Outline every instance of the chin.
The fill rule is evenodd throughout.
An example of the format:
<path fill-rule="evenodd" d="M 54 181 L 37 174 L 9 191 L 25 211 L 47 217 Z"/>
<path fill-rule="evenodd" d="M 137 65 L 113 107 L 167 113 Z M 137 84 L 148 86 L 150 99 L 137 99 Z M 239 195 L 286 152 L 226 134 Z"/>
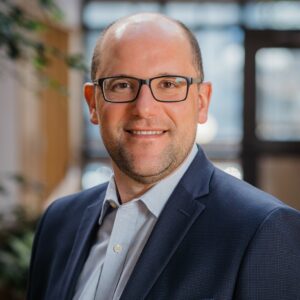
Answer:
<path fill-rule="evenodd" d="M 143 163 L 143 167 L 142 169 L 140 164 L 137 168 L 132 168 L 129 170 L 123 170 L 129 177 L 140 183 L 145 184 L 153 184 L 168 176 L 168 175 L 174 171 L 175 167 L 172 163 L 162 168 L 162 164 L 161 164 L 157 167 L 153 167 L 153 164 L 147 169 Z"/>

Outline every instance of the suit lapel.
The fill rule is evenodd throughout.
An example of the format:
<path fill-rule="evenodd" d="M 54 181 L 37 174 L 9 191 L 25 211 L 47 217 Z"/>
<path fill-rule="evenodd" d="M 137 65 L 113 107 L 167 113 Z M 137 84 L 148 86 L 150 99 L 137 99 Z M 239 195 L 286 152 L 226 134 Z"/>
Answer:
<path fill-rule="evenodd" d="M 208 194 L 209 190 L 209 182 L 214 168 L 209 162 L 200 148 L 198 154 L 172 194 L 158 220 L 145 246 L 139 259 L 127 284 L 122 295 L 121 299 L 144 299 L 147 295 L 166 266 L 194 222 L 205 209 L 205 205 L 199 201 L 204 196 Z"/>
<path fill-rule="evenodd" d="M 105 193 L 105 189 L 100 196 L 100 200 L 86 208 L 82 217 L 80 225 L 76 235 L 75 242 L 74 242 L 70 256 L 68 260 L 67 266 L 64 272 L 64 278 L 62 282 L 60 298 L 67 300 L 72 299 L 75 286 L 79 275 L 84 264 L 93 242 L 93 239 L 98 229 L 97 225 L 101 210 L 101 208 Z"/>

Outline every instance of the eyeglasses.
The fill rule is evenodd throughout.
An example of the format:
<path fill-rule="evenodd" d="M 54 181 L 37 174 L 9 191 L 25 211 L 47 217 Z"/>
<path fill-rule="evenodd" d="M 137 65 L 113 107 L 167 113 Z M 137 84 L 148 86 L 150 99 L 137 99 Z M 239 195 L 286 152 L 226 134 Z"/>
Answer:
<path fill-rule="evenodd" d="M 177 102 L 184 101 L 187 97 L 190 85 L 197 83 L 202 83 L 202 79 L 175 75 L 166 75 L 145 79 L 141 79 L 133 77 L 117 76 L 101 78 L 93 81 L 94 85 L 100 86 L 105 102 L 124 103 L 132 102 L 136 100 L 143 84 L 148 85 L 155 100 L 162 102 Z"/>

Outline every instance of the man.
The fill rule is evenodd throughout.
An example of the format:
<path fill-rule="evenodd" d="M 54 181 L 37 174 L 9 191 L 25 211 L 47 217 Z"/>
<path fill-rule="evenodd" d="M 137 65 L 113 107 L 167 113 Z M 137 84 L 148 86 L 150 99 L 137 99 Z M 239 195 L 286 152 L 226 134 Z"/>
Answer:
<path fill-rule="evenodd" d="M 203 74 L 200 51 L 194 37 L 183 24 L 158 14 L 137 14 L 117 21 L 106 29 L 96 46 L 92 64 L 92 83 L 85 84 L 84 93 L 89 107 L 91 122 L 99 126 L 104 143 L 111 157 L 114 175 L 108 183 L 56 201 L 48 208 L 41 221 L 36 236 L 33 250 L 28 293 L 28 300 L 56 300 L 125 299 L 129 300 L 154 299 L 178 300 L 189 299 L 216 299 L 220 300 L 241 299 L 300 299 L 300 213 L 257 189 L 216 169 L 207 159 L 202 150 L 195 145 L 196 124 L 206 122 L 212 85 L 203 81 Z"/>

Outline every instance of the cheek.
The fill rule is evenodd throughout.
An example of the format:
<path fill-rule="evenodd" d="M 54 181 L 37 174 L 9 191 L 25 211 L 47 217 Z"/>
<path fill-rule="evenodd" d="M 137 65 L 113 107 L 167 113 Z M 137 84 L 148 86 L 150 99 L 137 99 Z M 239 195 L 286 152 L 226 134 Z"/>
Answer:
<path fill-rule="evenodd" d="M 100 125 L 104 131 L 108 131 L 113 132 L 111 131 L 116 131 L 122 126 L 125 115 L 126 108 L 121 106 L 118 104 L 113 104 L 105 102 L 100 105 L 98 111 L 100 121 Z"/>
<path fill-rule="evenodd" d="M 179 128 L 183 131 L 189 131 L 196 127 L 198 122 L 198 108 L 196 102 L 194 101 L 193 103 L 189 102 L 183 102 L 173 103 L 176 105 L 174 105 L 168 110 L 168 114 L 175 124 L 177 128 Z M 188 99 L 185 101 L 193 101 L 192 99 Z"/>
<path fill-rule="evenodd" d="M 98 112 L 101 123 L 104 123 L 106 125 L 109 120 L 113 121 L 114 117 L 116 114 L 114 113 L 114 109 L 111 104 L 103 101 L 102 100 L 99 104 L 98 108 Z"/>

